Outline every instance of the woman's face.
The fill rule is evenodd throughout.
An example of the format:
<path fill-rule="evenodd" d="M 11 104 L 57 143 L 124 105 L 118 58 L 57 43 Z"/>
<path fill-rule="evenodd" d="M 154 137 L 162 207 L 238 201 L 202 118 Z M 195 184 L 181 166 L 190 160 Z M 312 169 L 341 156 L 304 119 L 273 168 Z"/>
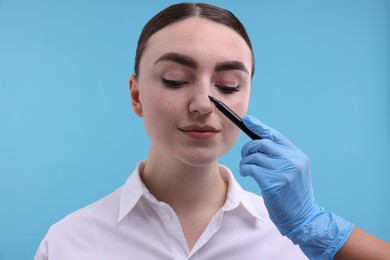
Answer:
<path fill-rule="evenodd" d="M 215 108 L 208 96 L 212 96 L 222 101 L 240 116 L 246 115 L 250 94 L 252 62 L 251 51 L 242 37 L 235 31 L 224 25 L 201 18 L 194 17 L 170 25 L 157 32 L 148 40 L 146 49 L 140 62 L 139 76 L 130 78 L 130 88 L 133 110 L 144 119 L 145 128 L 151 140 L 151 153 L 165 161 L 173 159 L 194 166 L 204 166 L 211 163 L 215 163 L 218 158 L 232 147 L 238 138 L 240 130 Z"/>

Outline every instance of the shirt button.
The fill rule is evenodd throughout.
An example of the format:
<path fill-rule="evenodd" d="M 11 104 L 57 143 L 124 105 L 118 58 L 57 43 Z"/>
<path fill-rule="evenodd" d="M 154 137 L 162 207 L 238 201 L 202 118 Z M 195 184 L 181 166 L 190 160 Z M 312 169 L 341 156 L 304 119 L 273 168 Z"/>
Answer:
<path fill-rule="evenodd" d="M 171 216 L 167 214 L 167 215 L 164 216 L 165 221 L 169 223 L 172 221 L 172 217 Z"/>

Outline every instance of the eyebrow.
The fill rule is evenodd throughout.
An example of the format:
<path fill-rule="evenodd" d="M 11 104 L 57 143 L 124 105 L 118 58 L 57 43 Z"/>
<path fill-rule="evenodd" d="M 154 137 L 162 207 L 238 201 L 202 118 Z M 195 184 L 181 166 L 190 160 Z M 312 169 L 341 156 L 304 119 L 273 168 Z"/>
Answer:
<path fill-rule="evenodd" d="M 177 63 L 183 65 L 192 69 L 197 69 L 198 67 L 198 63 L 192 58 L 186 55 L 181 54 L 179 53 L 171 52 L 165 54 L 156 60 L 154 64 L 156 64 L 163 61 L 169 61 Z M 215 71 L 218 72 L 233 70 L 238 70 L 242 71 L 246 73 L 250 73 L 246 67 L 242 62 L 238 61 L 228 61 L 226 62 L 218 63 L 215 68 Z"/>
<path fill-rule="evenodd" d="M 192 58 L 182 54 L 176 53 L 169 53 L 165 54 L 158 59 L 156 60 L 154 64 L 156 64 L 163 61 L 171 61 L 188 67 L 192 69 L 196 69 L 198 66 L 198 64 Z"/>
<path fill-rule="evenodd" d="M 215 68 L 215 71 L 218 72 L 233 70 L 240 70 L 246 73 L 249 73 L 247 68 L 246 67 L 242 62 L 238 61 L 227 61 L 229 62 L 218 63 Z"/>

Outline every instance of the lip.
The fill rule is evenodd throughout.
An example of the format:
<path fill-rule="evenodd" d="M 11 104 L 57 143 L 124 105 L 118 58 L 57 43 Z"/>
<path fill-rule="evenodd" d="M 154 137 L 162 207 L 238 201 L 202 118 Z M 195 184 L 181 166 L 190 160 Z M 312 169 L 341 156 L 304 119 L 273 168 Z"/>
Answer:
<path fill-rule="evenodd" d="M 197 125 L 193 124 L 195 125 L 189 125 L 177 128 L 179 129 L 179 130 L 188 136 L 194 139 L 203 140 L 210 139 L 220 132 L 219 130 L 209 125 Z"/>

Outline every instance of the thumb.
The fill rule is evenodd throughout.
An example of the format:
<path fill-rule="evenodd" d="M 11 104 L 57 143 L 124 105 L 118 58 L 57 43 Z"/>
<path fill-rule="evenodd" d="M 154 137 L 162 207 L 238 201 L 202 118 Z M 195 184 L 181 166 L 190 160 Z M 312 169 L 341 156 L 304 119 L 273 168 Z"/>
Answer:
<path fill-rule="evenodd" d="M 256 134 L 260 136 L 261 138 L 268 139 L 278 144 L 279 144 L 290 147 L 295 147 L 295 145 L 289 141 L 289 140 L 276 130 L 268 126 L 253 116 L 249 115 L 245 115 L 242 119 L 242 120 L 246 127 Z"/>

